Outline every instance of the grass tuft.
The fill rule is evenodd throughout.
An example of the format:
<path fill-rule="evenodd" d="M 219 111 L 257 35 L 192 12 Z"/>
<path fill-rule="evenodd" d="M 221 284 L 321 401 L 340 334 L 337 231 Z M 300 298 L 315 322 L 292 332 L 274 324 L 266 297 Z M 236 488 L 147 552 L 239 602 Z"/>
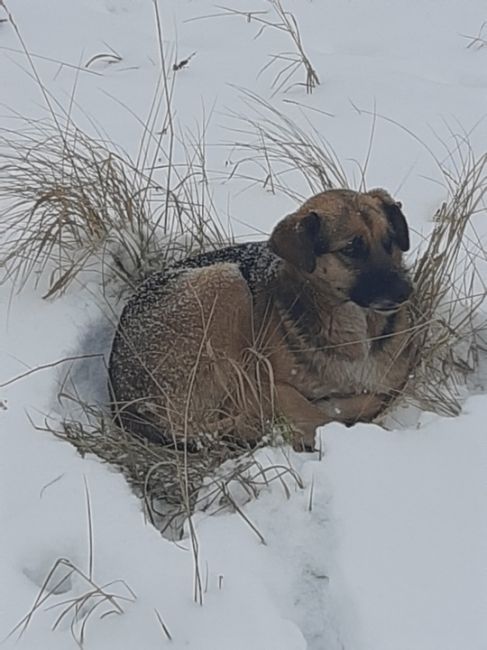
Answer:
<path fill-rule="evenodd" d="M 32 277 L 38 284 L 41 279 L 47 283 L 45 297 L 51 297 L 66 290 L 81 273 L 103 273 L 105 283 L 115 279 L 123 286 L 132 289 L 152 271 L 163 268 L 166 261 L 211 247 L 224 240 L 223 230 L 211 214 L 213 206 L 207 193 L 203 154 L 197 143 L 185 143 L 184 153 L 189 157 L 179 166 L 173 163 L 171 188 L 163 187 L 155 177 L 137 169 L 125 154 L 111 150 L 103 141 L 93 140 L 70 123 L 62 134 L 54 127 L 37 122 L 28 124 L 22 133 L 0 135 L 0 152 L 4 161 L 0 175 L 0 204 L 5 206 L 0 213 L 0 267 L 3 281 L 9 280 L 20 290 Z M 159 174 L 167 179 L 167 168 L 163 164 Z"/>
<path fill-rule="evenodd" d="M 487 155 L 475 157 L 468 143 L 464 143 L 466 153 L 453 173 L 443 167 L 448 189 L 448 197 L 433 217 L 433 230 L 417 254 L 413 269 L 413 278 L 415 289 L 413 303 L 413 318 L 416 329 L 416 354 L 410 379 L 404 390 L 404 397 L 422 409 L 452 416 L 460 413 L 469 377 L 478 369 L 480 354 L 486 351 L 485 315 L 481 312 L 487 293 L 483 275 L 480 270 L 487 260 L 487 252 L 475 229 L 474 218 L 485 210 L 485 198 L 487 190 Z"/>

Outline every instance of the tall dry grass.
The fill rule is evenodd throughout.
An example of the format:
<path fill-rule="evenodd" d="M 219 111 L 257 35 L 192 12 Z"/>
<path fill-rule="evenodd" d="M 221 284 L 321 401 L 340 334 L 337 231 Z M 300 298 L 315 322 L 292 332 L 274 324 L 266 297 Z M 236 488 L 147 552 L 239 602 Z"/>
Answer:
<path fill-rule="evenodd" d="M 308 95 L 320 84 L 319 76 L 306 51 L 298 22 L 294 14 L 285 8 L 281 0 L 268 0 L 269 10 L 242 10 L 238 8 L 216 5 L 217 12 L 208 15 L 191 18 L 187 22 L 198 20 L 234 17 L 242 18 L 249 24 L 258 28 L 253 39 L 259 38 L 265 31 L 274 31 L 285 35 L 291 46 L 291 50 L 287 50 L 271 54 L 268 62 L 259 70 L 258 77 L 266 72 L 272 71 L 273 75 L 271 85 L 272 97 L 281 92 L 285 93 L 296 87 L 304 87 Z M 299 81 L 295 78 L 301 73 L 304 80 Z"/>
<path fill-rule="evenodd" d="M 214 213 L 201 143 L 191 142 L 179 143 L 184 156 L 183 163 L 172 161 L 156 170 L 140 170 L 128 157 L 105 142 L 94 139 L 70 123 L 62 134 L 51 124 L 25 122 L 24 131 L 0 134 L 0 152 L 3 162 L 0 178 L 0 205 L 4 206 L 0 216 L 0 267 L 3 281 L 9 280 L 20 290 L 29 279 L 47 282 L 46 298 L 64 292 L 81 272 L 101 272 L 108 278 L 116 278 L 133 289 L 149 272 L 163 268 L 166 262 L 222 243 L 228 239 Z M 171 187 L 164 186 L 162 181 L 171 182 Z"/>

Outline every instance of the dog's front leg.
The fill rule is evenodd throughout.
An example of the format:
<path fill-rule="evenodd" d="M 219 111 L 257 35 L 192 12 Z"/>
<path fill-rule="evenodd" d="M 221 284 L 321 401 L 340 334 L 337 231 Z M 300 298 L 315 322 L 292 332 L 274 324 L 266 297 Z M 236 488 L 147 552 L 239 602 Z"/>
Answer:
<path fill-rule="evenodd" d="M 313 450 L 314 446 L 316 428 L 331 421 L 329 417 L 296 389 L 292 386 L 288 384 L 283 383 L 276 385 L 276 393 L 278 408 L 280 413 L 289 420 L 293 427 L 293 448 L 298 451 Z"/>

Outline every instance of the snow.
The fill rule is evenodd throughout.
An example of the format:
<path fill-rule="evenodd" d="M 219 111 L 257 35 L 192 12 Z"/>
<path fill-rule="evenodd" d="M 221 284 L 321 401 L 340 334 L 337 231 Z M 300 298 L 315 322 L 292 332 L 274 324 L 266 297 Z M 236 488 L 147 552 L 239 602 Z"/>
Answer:
<path fill-rule="evenodd" d="M 377 427 L 360 425 L 348 431 L 336 426 L 327 428 L 323 433 L 328 466 L 326 474 L 331 492 L 331 517 L 337 520 L 336 565 L 341 569 L 336 579 L 342 590 L 354 597 L 347 615 L 354 619 L 355 634 L 347 647 L 385 649 L 485 647 L 486 631 L 484 612 L 487 604 L 487 567 L 485 563 L 487 524 L 481 513 L 485 507 L 487 450 L 485 432 L 479 425 L 479 417 L 485 408 L 485 397 L 474 397 L 467 402 L 461 424 L 453 420 L 436 418 L 428 423 L 422 423 L 417 431 L 387 432 Z"/>
<path fill-rule="evenodd" d="M 80 458 L 70 446 L 33 427 L 58 406 L 52 401 L 62 366 L 41 370 L 0 388 L 0 638 L 6 637 L 33 605 L 54 563 L 64 557 L 88 576 L 92 554 L 93 581 L 98 585 L 121 580 L 111 587 L 124 613 L 101 616 L 114 608 L 103 602 L 86 622 L 84 646 L 87 650 L 173 647 L 200 650 L 305 650 L 484 650 L 487 646 L 487 448 L 484 425 L 487 396 L 470 396 L 460 417 L 449 419 L 426 413 L 391 432 L 374 425 L 328 425 L 319 432 L 325 454 L 297 454 L 287 449 L 266 449 L 258 457 L 264 465 L 290 462 L 302 478 L 303 489 L 288 477 L 289 499 L 279 481 L 271 482 L 254 501 L 235 490 L 241 512 L 197 513 L 198 562 L 203 584 L 203 606 L 193 602 L 195 568 L 190 536 L 176 543 L 163 538 L 144 519 L 140 504 L 120 475 L 94 458 Z M 221 145 L 235 141 L 230 114 L 248 112 L 238 89 L 247 88 L 262 95 L 305 127 L 309 119 L 330 142 L 357 184 L 373 132 L 366 185 L 386 187 L 401 200 L 417 241 L 428 234 L 433 213 L 446 196 L 435 158 L 443 162 L 456 142 L 454 134 L 467 133 L 476 153 L 487 150 L 485 50 L 465 47 L 486 18 L 484 2 L 360 0 L 283 0 L 299 21 L 304 46 L 322 82 L 311 96 L 298 87 L 271 97 L 272 69 L 259 73 L 270 55 L 290 50 L 286 36 L 269 28 L 255 40 L 258 26 L 238 16 L 192 19 L 220 12 L 207 0 L 160 0 L 159 7 L 171 62 L 197 53 L 177 75 L 175 107 L 180 128 L 195 131 L 206 114 L 209 168 L 215 175 L 214 198 L 222 216 L 245 239 L 268 229 L 295 205 L 291 199 L 237 179 L 222 183 L 226 162 L 236 154 Z M 83 72 L 35 57 L 35 67 L 54 98 L 67 108 L 74 88 L 76 121 L 92 131 L 91 119 L 116 143 L 135 154 L 143 120 L 147 117 L 159 68 L 153 4 L 139 0 L 46 0 L 42 3 L 11 0 L 7 4 L 31 53 L 81 66 L 98 54 L 115 50 L 123 60 L 110 65 L 100 59 Z M 88 285 L 74 287 L 61 299 L 46 302 L 32 285 L 16 296 L 7 285 L 0 287 L 0 385 L 30 369 L 78 352 L 106 350 L 110 331 Z M 1 128 L 17 129 L 17 115 L 46 116 L 46 108 L 11 23 L 0 23 Z M 76 648 L 82 625 L 69 613 L 52 629 L 66 605 L 50 606 L 89 592 L 91 586 L 76 572 L 34 614 L 20 639 L 18 630 L 3 645 L 7 648 Z M 81 378 L 98 396 L 103 390 L 103 376 L 99 366 Z M 270 9 L 264 0 L 236 0 L 228 5 L 246 11 Z M 86 490 L 92 509 L 93 551 L 91 555 Z M 480 214 L 475 221 L 480 238 L 487 230 Z M 157 619 L 156 609 L 173 638 L 170 642 Z"/>

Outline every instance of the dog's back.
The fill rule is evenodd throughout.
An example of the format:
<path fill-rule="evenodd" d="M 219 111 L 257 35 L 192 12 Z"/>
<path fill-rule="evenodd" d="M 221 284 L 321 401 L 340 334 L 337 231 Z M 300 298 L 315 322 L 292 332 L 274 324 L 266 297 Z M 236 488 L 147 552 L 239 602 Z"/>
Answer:
<path fill-rule="evenodd" d="M 167 316 L 169 310 L 179 309 L 184 322 L 184 301 L 177 307 L 174 296 L 184 291 L 183 286 L 184 279 L 191 276 L 193 270 L 225 265 L 232 265 L 236 274 L 240 274 L 253 296 L 265 277 L 272 277 L 274 267 L 278 258 L 270 250 L 267 242 L 255 242 L 229 246 L 181 260 L 162 271 L 153 274 L 146 279 L 127 303 L 122 313 L 113 343 L 109 365 L 109 380 L 114 412 L 119 423 L 126 430 L 139 436 L 160 442 L 167 440 L 168 432 L 161 430 L 161 419 L 154 410 L 161 394 L 175 392 L 174 380 L 183 382 L 187 379 L 172 369 L 170 375 L 154 377 L 154 360 L 164 354 L 164 350 L 179 344 L 160 321 L 162 308 Z M 227 310 L 233 310 L 232 304 L 227 304 Z"/>
<path fill-rule="evenodd" d="M 178 269 L 201 268 L 220 263 L 229 263 L 236 264 L 240 272 L 248 284 L 251 291 L 255 291 L 256 287 L 263 282 L 267 276 L 271 277 L 278 258 L 270 249 L 268 242 L 249 242 L 241 244 L 233 245 L 187 258 L 173 265 L 172 269 L 176 270 Z"/>

